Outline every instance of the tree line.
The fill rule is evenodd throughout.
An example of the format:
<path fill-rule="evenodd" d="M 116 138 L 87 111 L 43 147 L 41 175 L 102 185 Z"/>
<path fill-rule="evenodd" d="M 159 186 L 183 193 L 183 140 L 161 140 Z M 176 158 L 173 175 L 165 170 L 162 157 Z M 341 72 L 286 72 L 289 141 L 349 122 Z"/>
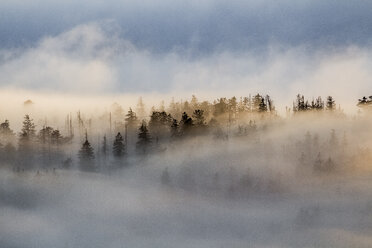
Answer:
<path fill-rule="evenodd" d="M 278 117 L 272 97 L 257 94 L 252 97 L 228 98 L 219 98 L 211 103 L 207 101 L 200 102 L 193 94 L 191 101 L 179 102 L 172 100 L 168 108 L 165 108 L 162 102 L 158 108 L 151 107 L 151 115 L 147 118 L 144 104 L 142 98 L 139 99 L 136 112 L 131 109 L 123 116 L 123 111 L 118 104 L 114 105 L 113 112 L 109 114 L 110 124 L 109 136 L 114 132 L 114 139 L 108 138 L 105 133 L 98 148 L 94 149 L 88 135 L 89 128 L 92 124 L 92 120 L 85 120 L 79 110 L 74 126 L 70 115 L 66 121 L 66 136 L 62 135 L 59 129 L 45 125 L 37 132 L 35 123 L 29 115 L 25 115 L 21 131 L 17 136 L 10 126 L 10 122 L 6 120 L 0 124 L 0 140 L 3 162 L 10 164 L 19 169 L 31 168 L 36 161 L 44 166 L 48 166 L 56 161 L 61 161 L 62 168 L 70 168 L 73 163 L 73 157 L 77 154 L 80 169 L 86 171 L 96 170 L 98 159 L 100 163 L 105 163 L 108 158 L 112 157 L 119 164 L 123 164 L 124 159 L 129 155 L 133 154 L 139 157 L 143 157 L 150 153 L 162 151 L 164 143 L 192 137 L 211 134 L 218 139 L 227 139 L 229 134 L 224 130 L 230 126 L 236 129 L 235 136 L 248 136 L 256 131 L 256 117 L 264 118 Z M 333 112 L 337 111 L 335 101 L 331 95 L 324 101 L 319 97 L 311 101 L 305 100 L 304 96 L 298 95 L 293 104 L 293 113 L 315 111 L 324 111 Z M 74 151 L 74 129 L 85 134 L 78 152 Z M 364 97 L 359 100 L 358 107 L 372 106 L 372 97 Z M 65 147 L 70 147 L 70 155 L 66 158 Z M 251 119 L 247 125 L 239 121 L 247 118 Z M 112 131 L 112 114 L 116 120 Z"/>

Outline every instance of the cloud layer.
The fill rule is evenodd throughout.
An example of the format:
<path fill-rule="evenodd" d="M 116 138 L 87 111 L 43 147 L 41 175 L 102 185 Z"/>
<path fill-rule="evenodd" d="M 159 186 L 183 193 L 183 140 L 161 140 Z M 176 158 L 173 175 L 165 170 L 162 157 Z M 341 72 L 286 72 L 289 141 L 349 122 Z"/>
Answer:
<path fill-rule="evenodd" d="M 372 91 L 370 82 L 372 77 L 370 69 L 372 64 L 370 49 L 356 46 L 349 46 L 343 49 L 324 51 L 315 50 L 310 54 L 306 45 L 284 49 L 279 46 L 270 46 L 265 53 L 259 54 L 248 52 L 237 53 L 230 51 L 217 52 L 197 58 L 175 52 L 159 54 L 141 48 L 126 39 L 120 38 L 120 29 L 111 21 L 80 25 L 60 34 L 43 38 L 35 45 L 27 48 L 13 49 L 3 49 L 0 58 L 0 87 L 4 89 L 17 89 L 50 92 L 82 94 L 146 94 L 153 93 L 182 97 L 195 94 L 213 98 L 224 95 L 246 95 L 258 92 L 271 94 L 276 101 L 284 105 L 290 105 L 296 93 L 302 93 L 310 97 L 333 95 L 341 102 L 354 104 L 357 98 Z"/>

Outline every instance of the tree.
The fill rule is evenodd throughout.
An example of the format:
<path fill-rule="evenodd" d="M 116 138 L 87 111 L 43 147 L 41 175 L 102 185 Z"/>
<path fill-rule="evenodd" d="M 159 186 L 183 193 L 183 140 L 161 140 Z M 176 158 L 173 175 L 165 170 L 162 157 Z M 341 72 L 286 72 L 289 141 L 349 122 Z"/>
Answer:
<path fill-rule="evenodd" d="M 51 134 L 51 140 L 52 144 L 56 145 L 58 146 L 63 138 L 63 136 L 61 135 L 59 130 L 57 129 L 55 130 L 53 130 Z"/>
<path fill-rule="evenodd" d="M 159 112 L 161 111 L 154 111 L 150 117 L 149 125 L 149 129 L 153 137 L 157 138 L 155 139 L 163 138 L 164 136 L 169 134 L 169 130 L 172 123 L 173 118 L 169 113 L 168 115 L 165 111 Z"/>
<path fill-rule="evenodd" d="M 144 154 L 146 154 L 150 148 L 152 141 L 145 121 L 142 121 L 142 123 L 140 127 L 139 128 L 138 139 L 136 147 L 137 148 L 137 152 Z"/>
<path fill-rule="evenodd" d="M 35 128 L 35 124 L 34 124 L 32 119 L 30 119 L 29 115 L 25 115 L 23 123 L 23 125 L 20 136 L 21 136 L 21 139 L 28 140 L 29 140 L 35 137 L 35 132 L 36 134 Z"/>
<path fill-rule="evenodd" d="M 253 96 L 252 105 L 252 111 L 256 113 L 259 112 L 260 112 L 260 106 L 262 103 L 263 98 L 260 94 L 256 94 L 258 95 Z"/>
<path fill-rule="evenodd" d="M 178 137 L 179 135 L 179 125 L 176 119 L 173 119 L 171 127 L 171 137 Z"/>
<path fill-rule="evenodd" d="M 130 108 L 127 114 L 126 113 L 126 117 L 125 120 L 128 127 L 129 128 L 135 127 L 137 124 L 137 118 L 136 113 L 131 109 L 133 108 Z"/>
<path fill-rule="evenodd" d="M 190 134 L 191 130 L 193 126 L 193 122 L 192 117 L 191 119 L 185 111 L 182 115 L 182 117 L 180 123 L 180 129 L 181 135 L 186 135 Z"/>
<path fill-rule="evenodd" d="M 43 144 L 49 144 L 51 140 L 51 136 L 53 131 L 53 128 L 48 126 L 44 126 L 39 132 L 38 137 L 39 142 Z"/>
<path fill-rule="evenodd" d="M 358 99 L 358 103 L 357 106 L 362 108 L 367 107 L 368 107 L 372 106 L 372 96 L 368 96 L 370 97 L 368 98 L 364 96 L 363 97 L 362 99 Z"/>
<path fill-rule="evenodd" d="M 329 111 L 334 111 L 336 107 L 335 101 L 334 101 L 332 96 L 328 96 L 327 98 L 326 109 Z"/>
<path fill-rule="evenodd" d="M 107 155 L 108 148 L 107 146 L 107 142 L 106 135 L 104 135 L 102 143 L 102 153 L 105 158 Z"/>
<path fill-rule="evenodd" d="M 227 99 L 225 98 L 221 98 L 216 102 L 215 100 L 214 105 L 214 110 L 213 115 L 216 117 L 220 115 L 225 114 L 228 110 L 228 106 Z"/>
<path fill-rule="evenodd" d="M 115 138 L 113 145 L 113 154 L 116 158 L 120 158 L 120 157 L 124 156 L 125 152 L 125 145 L 124 140 L 119 131 Z"/>
<path fill-rule="evenodd" d="M 205 124 L 205 122 L 204 111 L 199 109 L 195 109 L 197 110 L 194 110 L 192 117 L 194 118 L 194 121 L 195 125 L 200 126 L 204 126 Z"/>
<path fill-rule="evenodd" d="M 92 171 L 95 169 L 94 162 L 94 151 L 91 145 L 88 140 L 87 134 L 86 133 L 85 141 L 82 145 L 82 146 L 78 154 L 80 167 L 82 171 Z"/>
<path fill-rule="evenodd" d="M 51 143 L 51 137 L 53 130 L 53 128 L 48 126 L 44 126 L 39 132 L 37 138 L 41 145 L 40 146 L 40 150 L 42 158 L 44 165 L 46 165 L 50 163 L 51 155 L 51 147 L 50 149 Z"/>
<path fill-rule="evenodd" d="M 262 113 L 267 112 L 267 105 L 265 100 L 262 96 L 261 101 L 259 105 L 258 112 Z"/>
<path fill-rule="evenodd" d="M 21 155 L 20 157 L 23 161 L 21 162 L 29 166 L 31 165 L 33 160 L 35 147 L 34 144 L 35 138 L 36 136 L 35 125 L 29 115 L 25 115 L 19 139 L 19 151 Z"/>
<path fill-rule="evenodd" d="M 8 120 L 5 120 L 4 122 L 0 124 L 0 136 L 2 140 L 5 140 L 9 142 L 9 141 L 13 139 L 15 134 L 14 133 L 12 129 L 10 129 L 10 125 Z"/>

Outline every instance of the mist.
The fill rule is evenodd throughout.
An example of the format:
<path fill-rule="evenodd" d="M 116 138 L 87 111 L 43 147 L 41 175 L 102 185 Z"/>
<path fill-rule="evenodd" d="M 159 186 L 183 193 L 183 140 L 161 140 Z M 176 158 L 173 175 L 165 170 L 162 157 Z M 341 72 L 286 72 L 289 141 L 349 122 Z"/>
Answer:
<path fill-rule="evenodd" d="M 85 0 L 75 1 L 43 0 L 31 1 L 3 0 L 0 4 L 0 247 L 23 248 L 110 247 L 214 247 L 294 247 L 372 247 L 372 83 L 371 2 L 359 0 L 293 1 L 289 0 L 209 1 L 175 1 Z"/>
<path fill-rule="evenodd" d="M 6 136 L 2 128 L 2 166 L 0 176 L 1 246 L 6 247 L 205 247 L 244 247 L 248 245 L 252 247 L 369 247 L 371 243 L 371 156 L 371 119 L 368 100 L 358 103 L 360 111 L 347 115 L 331 98 L 319 103 L 324 105 L 301 111 L 301 96 L 294 100 L 293 109 L 280 116 L 275 109 L 271 98 L 247 97 L 249 109 L 233 114 L 231 107 L 222 112 L 222 99 L 208 105 L 206 100 L 196 98 L 170 101 L 169 107 L 163 103 L 152 105 L 143 98 L 130 104 L 138 114 L 127 111 L 118 103 L 105 105 L 105 98 L 101 98 L 101 107 L 65 113 L 63 108 L 57 113 L 39 111 L 36 102 L 43 102 L 42 98 L 34 98 L 35 104 L 25 103 L 18 109 L 38 117 L 35 140 L 30 148 L 24 140 L 25 121 L 14 132 L 20 135 Z M 62 136 L 58 138 L 43 139 L 49 125 L 59 130 Z M 167 121 L 157 117 L 169 114 L 180 124 L 177 129 L 167 127 Z M 93 157 L 84 156 L 85 139 L 92 148 Z M 148 126 L 150 143 L 143 142 L 143 125 Z M 118 131 L 122 133 L 123 154 L 118 145 Z M 184 119 L 188 112 L 192 118 L 192 126 Z M 8 150 L 5 141 L 12 143 L 16 150 Z M 194 109 L 204 108 L 201 118 Z M 104 150 L 103 137 L 107 139 L 107 150 Z M 227 99 L 225 103 L 232 107 L 233 100 Z M 260 98 L 261 110 L 255 105 Z M 262 110 L 264 102 L 267 110 Z"/>

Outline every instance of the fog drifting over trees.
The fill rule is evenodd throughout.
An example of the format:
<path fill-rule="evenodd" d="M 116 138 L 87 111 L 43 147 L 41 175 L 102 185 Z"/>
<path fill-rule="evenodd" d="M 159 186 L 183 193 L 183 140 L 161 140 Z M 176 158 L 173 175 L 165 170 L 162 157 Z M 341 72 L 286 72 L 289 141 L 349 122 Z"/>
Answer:
<path fill-rule="evenodd" d="M 252 93 L 239 97 L 199 98 L 195 96 L 182 100 L 175 98 L 156 101 L 139 98 L 132 101 L 112 102 L 104 106 L 91 100 L 89 108 L 77 106 L 66 108 L 56 105 L 48 106 L 48 115 L 43 111 L 42 100 L 37 98 L 15 107 L 16 112 L 2 118 L 0 128 L 1 171 L 0 176 L 0 247 L 370 247 L 372 243 L 372 166 L 371 147 L 372 101 L 368 96 L 355 99 L 355 113 L 345 113 L 341 98 L 295 95 L 288 102 L 287 107 L 276 104 L 274 95 Z"/>

